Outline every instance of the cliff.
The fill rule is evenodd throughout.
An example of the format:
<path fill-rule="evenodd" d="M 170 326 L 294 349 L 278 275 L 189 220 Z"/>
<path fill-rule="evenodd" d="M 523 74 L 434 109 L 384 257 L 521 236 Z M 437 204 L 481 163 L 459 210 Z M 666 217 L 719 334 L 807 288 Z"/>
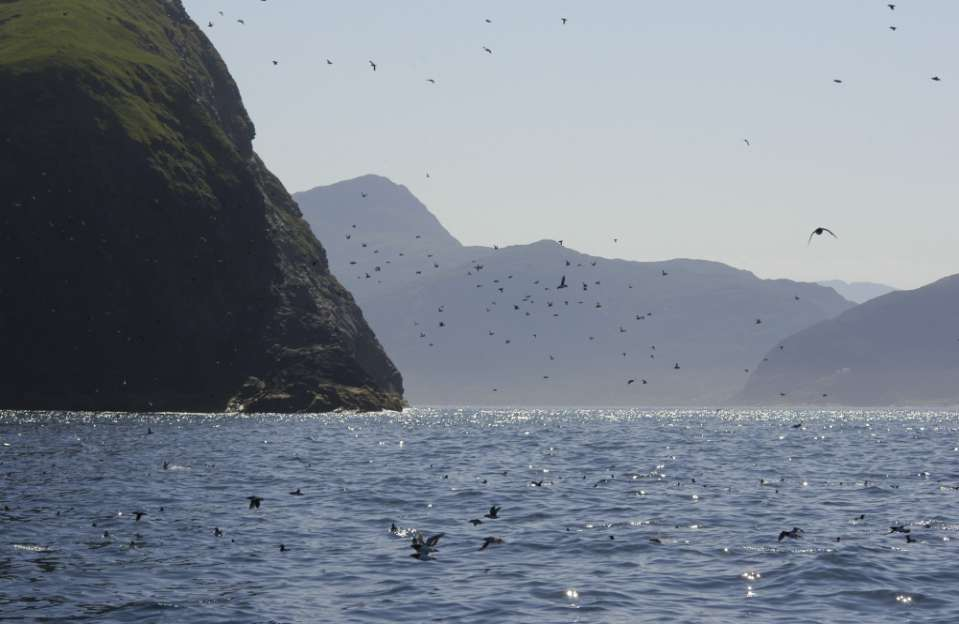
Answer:
<path fill-rule="evenodd" d="M 402 381 L 349 294 L 329 272 L 326 255 L 283 186 L 265 167 L 251 148 L 254 131 L 235 84 L 218 53 L 176 0 L 4 0 L 0 5 L 0 266 L 0 334 L 4 348 L 0 366 L 0 407 L 22 409 L 324 411 L 339 408 L 372 410 L 402 406 Z"/>

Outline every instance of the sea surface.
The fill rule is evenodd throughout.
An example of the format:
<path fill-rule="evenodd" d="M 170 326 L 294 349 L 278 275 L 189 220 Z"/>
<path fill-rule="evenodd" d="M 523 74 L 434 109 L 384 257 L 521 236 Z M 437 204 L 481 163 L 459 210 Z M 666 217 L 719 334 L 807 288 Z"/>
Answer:
<path fill-rule="evenodd" d="M 959 476 L 959 415 L 913 411 L 716 411 L 411 409 L 399 415 L 146 415 L 0 412 L 0 622 L 280 622 L 777 622 L 959 622 Z M 444 533 L 431 560 L 412 559 L 411 536 Z M 777 537 L 794 526 L 804 530 L 799 539 Z M 263 497 L 260 509 L 249 509 L 248 496 Z M 492 504 L 501 507 L 497 519 L 483 518 Z M 480 551 L 487 535 L 505 540 Z"/>

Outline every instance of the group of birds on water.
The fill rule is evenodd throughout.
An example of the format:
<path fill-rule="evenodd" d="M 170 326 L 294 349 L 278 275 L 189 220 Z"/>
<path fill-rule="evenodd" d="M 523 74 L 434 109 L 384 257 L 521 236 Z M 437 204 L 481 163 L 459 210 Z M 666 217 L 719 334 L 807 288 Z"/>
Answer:
<path fill-rule="evenodd" d="M 387 531 L 392 536 L 409 541 L 409 547 L 413 552 L 408 556 L 421 561 L 431 561 L 439 550 L 439 541 L 446 536 L 445 532 L 427 533 L 415 528 L 402 528 L 393 521 Z M 474 527 L 501 520 L 502 505 L 492 504 L 483 516 L 470 519 L 466 522 Z M 901 535 L 907 543 L 912 544 L 921 541 L 914 537 L 912 527 L 901 523 L 889 525 L 885 535 Z M 786 540 L 802 540 L 807 533 L 802 527 L 781 530 L 775 539 L 778 544 Z M 507 543 L 504 538 L 494 535 L 486 535 L 476 550 L 483 551 Z M 781 488 L 787 485 L 785 477 L 781 477 L 777 480 L 758 479 L 759 488 L 772 488 L 778 495 Z M 641 476 L 665 480 L 664 466 L 658 466 L 648 474 L 629 474 L 624 477 L 633 481 Z M 690 486 L 700 488 L 713 488 L 718 486 L 702 483 L 693 477 L 675 482 L 676 487 Z M 617 474 L 612 473 L 592 483 L 591 489 L 608 487 L 617 481 Z M 265 498 L 258 495 L 251 495 L 246 498 L 249 510 L 254 511 L 260 510 Z M 557 485 L 552 480 L 527 480 L 528 488 L 549 488 Z M 647 538 L 649 543 L 662 546 L 676 542 L 661 535 Z M 838 486 L 854 485 L 867 488 L 879 485 L 869 480 L 858 482 L 838 482 Z M 139 523 L 143 517 L 148 516 L 147 512 L 137 510 L 131 513 L 134 522 Z M 866 514 L 862 513 L 850 519 L 851 524 L 860 525 L 866 521 Z M 949 485 L 939 482 L 939 490 L 959 491 L 959 485 Z M 212 529 L 213 537 L 223 537 L 226 533 L 218 526 Z M 300 487 L 289 492 L 290 496 L 306 496 Z M 791 425 L 792 429 L 806 430 L 805 422 L 798 422 Z M 279 552 L 287 552 L 292 549 L 284 543 L 277 545 Z M 932 522 L 921 522 L 918 526 L 925 529 L 933 529 Z M 499 475 L 507 478 L 511 472 L 504 469 Z M 838 536 L 830 539 L 838 544 L 843 539 Z M 137 547 L 140 543 L 135 540 L 130 543 L 131 548 Z M 172 466 L 165 461 L 162 469 L 167 470 Z M 919 474 L 919 478 L 928 478 L 929 474 L 925 472 Z M 890 484 L 891 489 L 899 489 L 898 484 Z M 732 488 L 727 486 L 720 489 L 731 492 Z M 610 534 L 607 539 L 615 541 L 615 535 Z M 442 480 L 449 480 L 449 474 L 444 474 Z M 105 532 L 103 537 L 110 537 L 109 532 Z M 586 481 L 587 475 L 583 474 L 581 479 Z M 483 479 L 482 484 L 487 484 L 489 480 Z M 138 540 L 143 538 L 137 534 Z"/>

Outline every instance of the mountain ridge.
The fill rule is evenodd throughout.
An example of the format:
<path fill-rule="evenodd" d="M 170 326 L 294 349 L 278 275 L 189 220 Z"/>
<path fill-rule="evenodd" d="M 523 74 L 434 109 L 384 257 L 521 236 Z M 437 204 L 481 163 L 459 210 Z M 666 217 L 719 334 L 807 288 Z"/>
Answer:
<path fill-rule="evenodd" d="M 311 227 L 327 241 L 332 269 L 351 289 L 405 376 L 409 399 L 417 404 L 528 405 L 703 405 L 720 403 L 735 395 L 745 383 L 747 373 L 777 341 L 802 328 L 848 309 L 852 304 L 827 287 L 784 280 L 761 280 L 751 272 L 708 260 L 679 259 L 644 263 L 586 255 L 550 239 L 503 247 L 445 247 L 422 234 L 436 218 L 401 185 L 370 188 L 370 178 L 362 177 L 337 183 L 335 196 L 323 187 L 296 196 Z M 403 224 L 394 232 L 378 211 L 389 212 Z M 556 289 L 565 274 L 569 289 Z M 398 202 L 381 193 L 395 190 Z"/>
<path fill-rule="evenodd" d="M 952 275 L 912 291 L 895 291 L 857 306 L 832 319 L 816 324 L 785 339 L 781 350 L 772 350 L 736 399 L 751 404 L 789 401 L 815 405 L 830 404 L 862 406 L 959 406 L 959 332 L 955 328 L 954 310 L 959 306 L 959 275 Z"/>

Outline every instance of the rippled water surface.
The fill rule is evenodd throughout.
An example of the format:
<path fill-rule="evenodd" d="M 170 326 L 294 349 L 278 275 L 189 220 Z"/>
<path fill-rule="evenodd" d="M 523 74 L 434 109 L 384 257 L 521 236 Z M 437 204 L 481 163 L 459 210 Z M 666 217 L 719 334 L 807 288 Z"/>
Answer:
<path fill-rule="evenodd" d="M 956 413 L 806 412 L 493 411 L 416 409 L 393 415 L 237 416 L 0 413 L 0 620 L 62 622 L 288 622 L 959 622 L 959 424 Z M 412 531 L 445 534 L 430 562 L 409 557 Z M 777 541 L 780 531 L 797 526 L 805 531 L 800 539 Z M 501 537 L 505 543 L 478 550 L 487 536 Z M 247 496 L 263 497 L 261 509 L 249 510 Z M 482 518 L 493 504 L 501 506 L 498 520 Z M 903 525 L 915 543 L 889 527 Z M 147 512 L 138 523 L 132 512 Z"/>

